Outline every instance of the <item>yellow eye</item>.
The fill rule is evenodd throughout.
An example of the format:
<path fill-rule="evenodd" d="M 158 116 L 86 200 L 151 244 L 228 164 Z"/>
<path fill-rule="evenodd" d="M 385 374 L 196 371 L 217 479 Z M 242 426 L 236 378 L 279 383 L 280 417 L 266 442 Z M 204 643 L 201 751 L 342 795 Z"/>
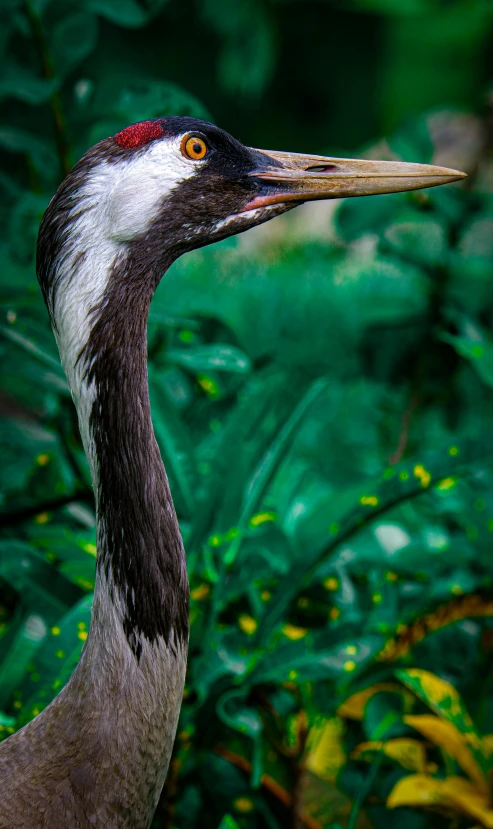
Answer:
<path fill-rule="evenodd" d="M 181 149 L 183 155 L 188 158 L 194 160 L 202 160 L 206 155 L 208 151 L 208 147 L 203 139 L 197 136 L 185 136 L 182 142 Z"/>

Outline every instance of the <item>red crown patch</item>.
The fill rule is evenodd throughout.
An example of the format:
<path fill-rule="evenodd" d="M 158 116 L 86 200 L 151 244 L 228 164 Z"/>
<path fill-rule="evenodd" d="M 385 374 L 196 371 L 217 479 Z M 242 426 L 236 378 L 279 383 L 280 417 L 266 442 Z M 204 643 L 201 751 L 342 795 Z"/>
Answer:
<path fill-rule="evenodd" d="M 164 134 L 164 130 L 160 123 L 156 121 L 145 121 L 131 125 L 115 135 L 114 139 L 121 148 L 134 149 L 145 145 L 152 140 L 161 136 Z"/>

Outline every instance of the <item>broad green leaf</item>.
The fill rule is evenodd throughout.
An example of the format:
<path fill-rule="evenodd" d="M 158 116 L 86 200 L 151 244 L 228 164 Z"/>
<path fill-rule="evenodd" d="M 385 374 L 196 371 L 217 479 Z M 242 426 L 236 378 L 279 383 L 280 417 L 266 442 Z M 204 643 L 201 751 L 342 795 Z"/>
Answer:
<path fill-rule="evenodd" d="M 303 397 L 289 419 L 271 444 L 245 488 L 242 508 L 237 525 L 239 532 L 232 541 L 225 558 L 227 563 L 231 564 L 237 556 L 246 524 L 260 504 L 262 498 L 281 462 L 295 432 L 299 427 L 308 410 L 325 388 L 325 381 L 321 379 L 312 384 Z"/>
<path fill-rule="evenodd" d="M 491 283 L 490 278 L 493 259 L 493 210 L 485 215 L 475 216 L 472 220 L 463 222 L 458 246 L 450 252 L 451 262 L 451 270 L 447 285 L 447 292 L 454 304 L 475 315 L 481 313 L 484 305 L 490 301 L 491 293 Z"/>
<path fill-rule="evenodd" d="M 221 533 L 235 527 L 244 495 L 245 480 L 257 458 L 267 451 L 274 431 L 281 428 L 281 424 L 290 410 L 282 394 L 287 382 L 286 373 L 277 367 L 267 367 L 249 380 L 242 395 L 230 413 L 224 428 L 210 448 L 205 443 L 198 457 L 199 463 L 206 464 L 210 471 L 207 477 L 207 498 L 196 513 L 188 548 L 193 549 L 199 541 L 203 541 L 214 529 Z M 238 453 L 238 445 L 243 445 L 243 453 Z M 246 515 L 246 522 L 250 520 L 251 515 Z M 292 411 L 292 398 L 288 401 Z"/>
<path fill-rule="evenodd" d="M 257 96 L 265 87 L 273 72 L 276 49 L 275 33 L 269 16 L 260 2 L 247 7 L 240 4 L 225 5 L 219 0 L 206 0 L 202 13 L 212 28 L 220 35 L 222 42 L 222 49 L 219 54 L 217 69 L 219 82 L 228 93 L 246 97 Z"/>
<path fill-rule="evenodd" d="M 341 285 L 341 293 L 348 302 L 359 302 L 358 311 L 362 325 L 371 326 L 403 323 L 412 319 L 418 319 L 427 314 L 428 308 L 430 286 L 422 270 L 416 264 L 401 261 L 394 257 L 377 254 L 372 250 L 361 252 L 357 250 L 348 254 L 335 270 L 336 278 Z"/>
<path fill-rule="evenodd" d="M 20 421 L 0 417 L 0 438 L 2 446 L 2 464 L 0 468 L 0 488 L 4 493 L 13 490 L 20 490 L 27 485 L 28 480 L 36 467 L 36 459 L 40 457 L 50 458 L 58 449 L 56 434 L 46 429 L 35 421 L 25 419 Z"/>

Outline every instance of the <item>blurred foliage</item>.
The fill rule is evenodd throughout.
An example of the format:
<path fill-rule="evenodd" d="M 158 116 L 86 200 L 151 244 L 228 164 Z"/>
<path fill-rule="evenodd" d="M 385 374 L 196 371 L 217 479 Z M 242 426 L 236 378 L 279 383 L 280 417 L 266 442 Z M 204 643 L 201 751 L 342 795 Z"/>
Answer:
<path fill-rule="evenodd" d="M 0 351 L 2 382 L 0 397 L 0 731 L 6 736 L 41 710 L 67 681 L 87 636 L 96 557 L 93 498 L 72 404 L 35 277 L 34 252 L 39 219 L 64 172 L 91 143 L 138 119 L 182 113 L 213 118 L 252 144 L 332 153 L 387 130 L 392 137 L 368 148 L 368 155 L 442 163 L 471 173 L 465 186 L 312 206 L 176 263 L 156 293 L 149 324 L 150 387 L 156 435 L 166 464 L 186 546 L 192 591 L 189 671 L 176 749 L 154 827 L 257 829 L 395 826 L 410 829 L 490 827 L 493 714 L 493 434 L 493 221 L 492 108 L 485 82 L 492 77 L 492 4 L 486 0 L 358 0 L 330 2 L 196 0 L 192 5 L 162 0 L 1 0 L 0 148 Z M 441 103 L 463 109 L 427 111 Z"/>

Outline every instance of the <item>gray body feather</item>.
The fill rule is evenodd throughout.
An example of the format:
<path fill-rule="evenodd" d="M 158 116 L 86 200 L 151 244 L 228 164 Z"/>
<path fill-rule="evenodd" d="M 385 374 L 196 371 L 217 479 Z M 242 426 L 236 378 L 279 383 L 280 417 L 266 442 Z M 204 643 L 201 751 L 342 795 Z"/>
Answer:
<path fill-rule="evenodd" d="M 149 826 L 163 786 L 174 740 L 181 702 L 186 666 L 186 649 L 181 645 L 176 655 L 163 643 L 145 644 L 138 665 L 125 639 L 120 623 L 105 612 L 100 617 L 96 606 L 93 625 L 80 662 L 70 681 L 49 707 L 23 729 L 4 742 L 0 748 L 0 780 L 1 784 L 0 829 L 95 829 L 145 829 Z"/>

